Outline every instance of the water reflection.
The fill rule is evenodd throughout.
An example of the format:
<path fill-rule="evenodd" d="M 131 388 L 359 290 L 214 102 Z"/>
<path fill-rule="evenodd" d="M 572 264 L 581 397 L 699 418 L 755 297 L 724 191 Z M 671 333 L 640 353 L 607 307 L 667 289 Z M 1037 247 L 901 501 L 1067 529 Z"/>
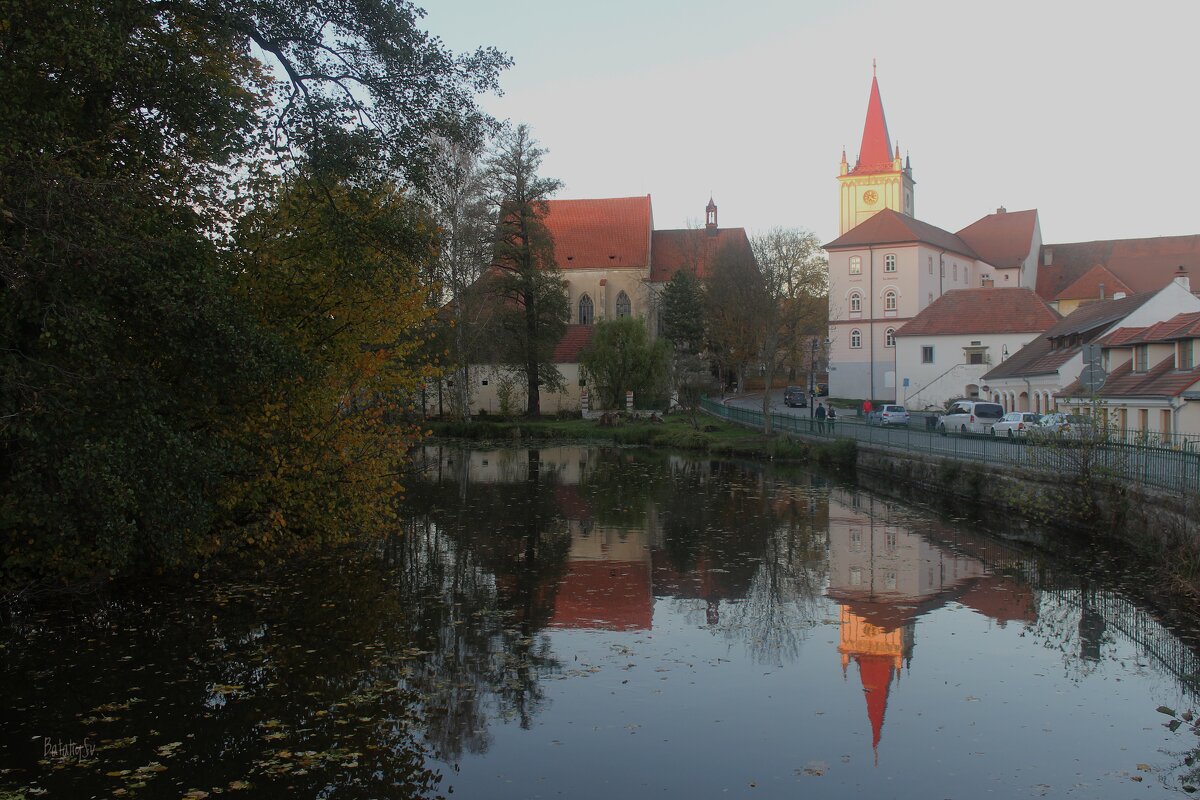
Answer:
<path fill-rule="evenodd" d="M 777 794 L 951 796 L 953 787 L 989 780 L 1015 793 L 1037 792 L 1012 763 L 1046 783 L 1092 780 L 1123 760 L 1152 763 L 1165 784 L 1186 782 L 1191 740 L 1162 745 L 1155 705 L 1190 708 L 1200 664 L 1193 645 L 1111 580 L 812 473 L 622 449 L 571 447 L 471 450 L 431 446 L 420 453 L 403 529 L 377 552 L 337 552 L 238 582 L 216 581 L 113 595 L 83 615 L 53 607 L 23 616 L 5 630 L 2 680 L 10 689 L 0 737 L 0 788 L 49 788 L 54 796 L 233 790 L 246 781 L 260 797 L 489 796 L 641 796 L 667 788 L 699 796 L 748 785 L 747 775 L 773 776 Z M 81 766 L 38 758 L 28 743 L 43 733 L 105 745 L 103 756 Z M 1087 796 L 1124 796 L 1128 775 L 1118 787 L 1088 783 Z"/>

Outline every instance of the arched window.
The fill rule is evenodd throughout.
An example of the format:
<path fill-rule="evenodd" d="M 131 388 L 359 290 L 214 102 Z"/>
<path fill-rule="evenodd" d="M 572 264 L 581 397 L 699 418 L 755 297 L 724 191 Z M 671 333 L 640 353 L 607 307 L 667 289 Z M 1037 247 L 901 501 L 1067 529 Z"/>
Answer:
<path fill-rule="evenodd" d="M 862 270 L 862 260 L 860 256 L 851 256 L 849 260 L 849 274 L 854 275 L 860 275 Z"/>
<path fill-rule="evenodd" d="M 886 254 L 884 257 L 884 272 L 896 272 L 896 254 Z"/>
<path fill-rule="evenodd" d="M 887 328 L 885 332 L 885 347 L 895 347 L 895 329 L 891 328 Z"/>
<path fill-rule="evenodd" d="M 594 310 L 593 303 L 589 295 L 583 294 L 579 301 L 579 312 L 578 317 L 579 324 L 585 325 L 589 325 L 593 324 L 594 314 Z"/>
<path fill-rule="evenodd" d="M 850 307 L 850 311 L 853 313 L 859 313 L 862 309 L 862 295 L 858 292 L 852 292 L 849 297 Z"/>
<path fill-rule="evenodd" d="M 622 289 L 619 293 L 616 299 L 615 310 L 617 317 L 628 317 L 631 313 L 631 305 L 629 296 Z"/>
<path fill-rule="evenodd" d="M 897 309 L 897 293 L 893 290 L 888 290 L 884 295 L 884 305 L 885 311 L 890 311 L 895 312 Z"/>
<path fill-rule="evenodd" d="M 958 278 L 958 266 L 955 262 L 952 267 L 952 281 L 957 282 Z"/>
<path fill-rule="evenodd" d="M 850 334 L 850 349 L 861 349 L 861 331 L 858 329 L 853 329 Z"/>

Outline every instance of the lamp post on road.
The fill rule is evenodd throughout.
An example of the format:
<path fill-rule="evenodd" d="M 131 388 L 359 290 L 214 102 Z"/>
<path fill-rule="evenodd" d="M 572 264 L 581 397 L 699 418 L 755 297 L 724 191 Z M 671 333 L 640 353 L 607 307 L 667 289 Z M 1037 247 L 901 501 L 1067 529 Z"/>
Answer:
<path fill-rule="evenodd" d="M 812 423 L 815 412 L 816 398 L 815 365 L 817 356 L 818 344 L 815 336 L 811 343 L 811 356 L 809 376 L 809 385 L 810 430 L 812 427 Z"/>

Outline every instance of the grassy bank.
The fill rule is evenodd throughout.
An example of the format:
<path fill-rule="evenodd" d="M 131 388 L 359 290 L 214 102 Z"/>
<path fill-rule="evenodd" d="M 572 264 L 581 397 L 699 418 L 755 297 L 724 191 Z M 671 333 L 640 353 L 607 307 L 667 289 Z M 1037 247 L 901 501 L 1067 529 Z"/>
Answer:
<path fill-rule="evenodd" d="M 699 429 L 693 428 L 685 415 L 671 415 L 659 422 L 623 418 L 615 426 L 602 426 L 597 420 L 571 419 L 512 420 L 508 421 L 432 422 L 427 425 L 435 437 L 493 442 L 570 441 L 606 441 L 626 445 L 637 445 L 684 450 L 721 456 L 790 461 L 853 469 L 856 459 L 855 443 L 849 439 L 830 443 L 807 444 L 776 433 L 770 436 L 711 417 L 701 416 Z"/>

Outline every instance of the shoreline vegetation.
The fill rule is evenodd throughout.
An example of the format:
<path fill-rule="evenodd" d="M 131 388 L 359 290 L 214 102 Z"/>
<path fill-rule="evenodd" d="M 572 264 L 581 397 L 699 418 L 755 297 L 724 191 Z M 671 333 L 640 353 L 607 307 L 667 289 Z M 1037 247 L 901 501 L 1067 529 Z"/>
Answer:
<path fill-rule="evenodd" d="M 676 414 L 658 418 L 613 416 L 614 424 L 603 425 L 598 421 L 576 417 L 561 419 L 476 419 L 471 422 L 428 421 L 425 425 L 435 439 L 467 440 L 509 444 L 515 441 L 540 441 L 560 443 L 569 441 L 610 442 L 618 444 L 671 448 L 726 457 L 752 458 L 800 463 L 812 463 L 843 470 L 853 470 L 857 457 L 857 445 L 852 439 L 827 443 L 807 443 L 776 434 L 769 435 L 711 417 L 702 416 L 699 428 L 694 428 L 685 415 Z"/>

